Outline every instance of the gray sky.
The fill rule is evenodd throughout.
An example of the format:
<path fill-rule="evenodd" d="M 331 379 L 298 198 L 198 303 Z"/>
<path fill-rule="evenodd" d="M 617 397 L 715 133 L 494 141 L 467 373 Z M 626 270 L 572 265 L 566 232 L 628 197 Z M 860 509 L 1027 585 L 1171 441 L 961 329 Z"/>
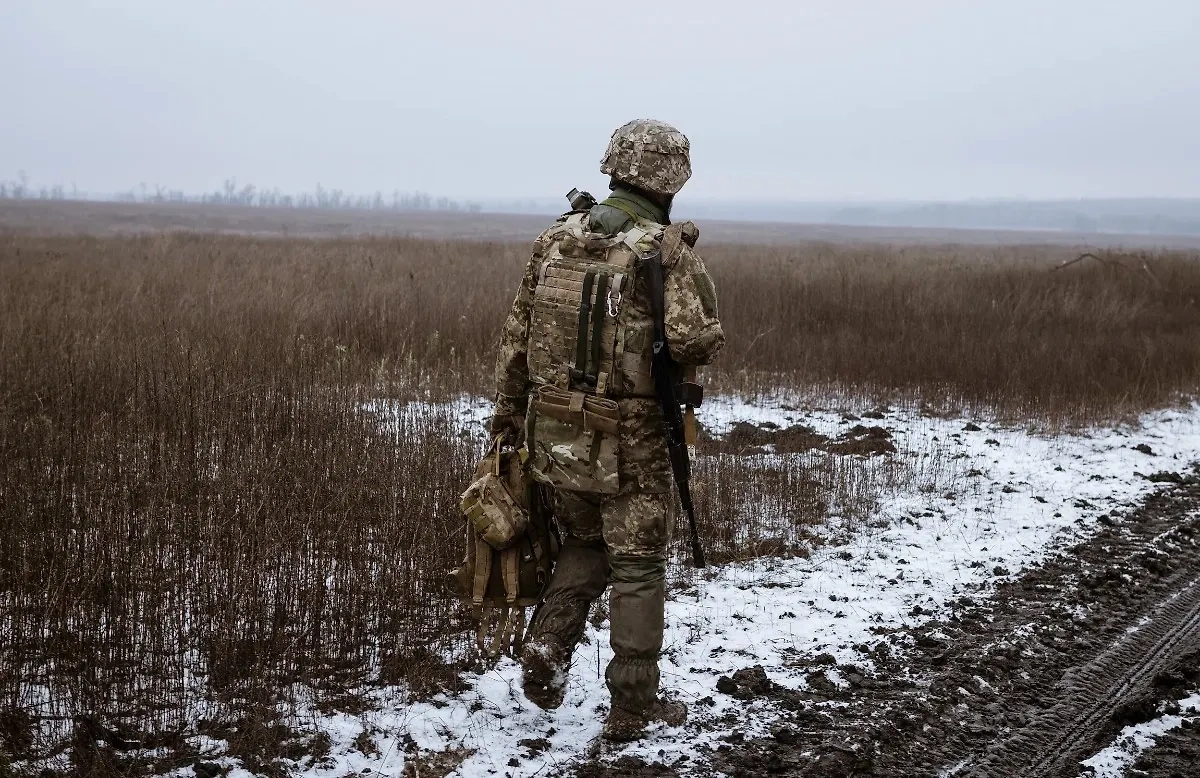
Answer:
<path fill-rule="evenodd" d="M 8 1 L 0 7 L 0 179 L 25 169 L 36 184 L 73 183 L 91 192 L 127 190 L 144 181 L 195 192 L 217 189 L 226 178 L 293 191 L 312 190 L 316 182 L 354 192 L 417 190 L 462 197 L 556 197 L 572 186 L 602 189 L 598 161 L 611 130 L 631 117 L 652 116 L 677 124 L 693 141 L 694 176 L 685 192 L 693 198 L 951 199 L 975 197 L 1200 196 L 1200 3 L 1195 0 L 863 0 L 584 2 L 210 0 Z"/>

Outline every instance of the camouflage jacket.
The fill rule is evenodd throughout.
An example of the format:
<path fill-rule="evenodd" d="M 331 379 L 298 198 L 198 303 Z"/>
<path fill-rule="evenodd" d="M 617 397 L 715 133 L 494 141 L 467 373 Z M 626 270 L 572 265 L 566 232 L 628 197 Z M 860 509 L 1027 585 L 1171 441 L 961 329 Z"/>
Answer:
<path fill-rule="evenodd" d="M 671 255 L 663 257 L 666 336 L 672 357 L 683 366 L 699 366 L 711 363 L 724 343 L 724 335 L 718 318 L 715 288 L 700 256 L 691 248 L 697 233 L 693 224 L 683 224 L 685 239 L 678 242 Z M 563 217 L 536 240 L 520 286 L 502 330 L 496 373 L 498 415 L 524 415 L 530 392 L 537 388 L 529 367 L 531 317 L 534 295 L 548 251 L 563 238 Z M 670 487 L 669 462 L 666 451 L 661 410 L 651 391 L 633 391 L 616 382 L 606 394 L 620 405 L 620 470 L 622 486 L 647 491 L 667 491 Z M 610 198 L 592 208 L 584 221 L 589 232 L 612 236 L 637 226 L 661 240 L 665 217 L 655 205 L 631 192 L 616 190 Z M 649 318 L 650 305 L 644 274 L 639 272 L 625 302 L 644 318 Z M 641 248 L 652 248 L 649 237 Z"/>

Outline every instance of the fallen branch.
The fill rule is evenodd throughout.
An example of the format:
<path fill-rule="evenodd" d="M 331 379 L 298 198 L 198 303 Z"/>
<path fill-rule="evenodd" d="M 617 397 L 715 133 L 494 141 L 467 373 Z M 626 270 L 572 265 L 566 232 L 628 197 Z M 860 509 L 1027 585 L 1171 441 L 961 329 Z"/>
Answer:
<path fill-rule="evenodd" d="M 1071 260 L 1069 260 L 1053 268 L 1051 272 L 1059 270 L 1077 263 L 1089 258 L 1094 259 L 1100 262 L 1117 266 L 1125 270 L 1130 270 L 1127 266 L 1120 262 L 1114 259 L 1097 255 L 1090 252 L 1086 252 Z"/>

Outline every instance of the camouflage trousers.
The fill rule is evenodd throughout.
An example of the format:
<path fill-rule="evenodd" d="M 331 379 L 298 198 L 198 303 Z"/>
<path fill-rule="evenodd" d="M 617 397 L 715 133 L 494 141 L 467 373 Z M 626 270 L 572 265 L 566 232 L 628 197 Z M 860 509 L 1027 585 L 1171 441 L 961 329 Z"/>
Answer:
<path fill-rule="evenodd" d="M 610 641 L 614 656 L 604 674 L 613 706 L 642 714 L 657 698 L 660 677 L 658 661 L 663 642 L 667 543 L 673 528 L 673 502 L 669 493 L 645 493 L 630 484 L 614 496 L 556 490 L 550 491 L 549 502 L 562 534 L 562 545 L 553 575 L 529 630 L 532 637 L 550 633 L 573 652 L 583 635 L 589 608 L 611 582 L 610 609 Z"/>

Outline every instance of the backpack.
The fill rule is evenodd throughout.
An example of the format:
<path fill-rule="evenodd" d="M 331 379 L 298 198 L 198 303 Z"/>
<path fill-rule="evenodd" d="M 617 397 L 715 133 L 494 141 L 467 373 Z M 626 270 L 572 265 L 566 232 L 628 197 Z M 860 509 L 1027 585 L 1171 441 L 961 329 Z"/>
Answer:
<path fill-rule="evenodd" d="M 493 661 L 503 654 L 514 656 L 520 651 L 526 624 L 525 609 L 538 603 L 550 577 L 558 550 L 558 540 L 540 491 L 525 475 L 526 451 L 502 445 L 502 438 L 497 437 L 477 467 L 472 482 L 461 496 L 460 507 L 465 519 L 465 546 L 463 563 L 446 577 L 448 588 L 466 604 L 477 625 L 476 644 L 481 660 Z"/>

